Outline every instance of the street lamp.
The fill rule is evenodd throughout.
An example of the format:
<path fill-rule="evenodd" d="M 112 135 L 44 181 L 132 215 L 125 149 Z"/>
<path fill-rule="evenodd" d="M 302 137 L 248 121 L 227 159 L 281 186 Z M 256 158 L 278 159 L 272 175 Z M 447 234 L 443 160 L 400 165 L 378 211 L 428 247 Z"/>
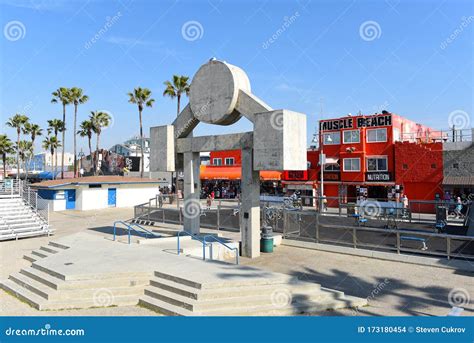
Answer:
<path fill-rule="evenodd" d="M 79 173 L 82 178 L 84 171 L 82 165 L 82 160 L 85 155 L 83 151 L 82 152 L 82 148 L 81 150 L 78 154 L 78 155 L 80 162 L 80 173 Z"/>

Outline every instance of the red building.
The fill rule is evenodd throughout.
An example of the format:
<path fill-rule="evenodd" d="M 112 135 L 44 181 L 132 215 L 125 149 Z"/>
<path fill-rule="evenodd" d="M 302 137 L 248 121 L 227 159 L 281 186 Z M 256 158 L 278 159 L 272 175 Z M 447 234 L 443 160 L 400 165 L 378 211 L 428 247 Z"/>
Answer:
<path fill-rule="evenodd" d="M 304 171 L 286 171 L 261 173 L 261 178 L 265 180 L 281 181 L 284 191 L 298 190 L 304 195 L 317 195 L 321 187 L 321 178 L 320 157 L 322 152 L 326 158 L 323 174 L 324 195 L 328 198 L 328 206 L 337 206 L 340 199 L 344 202 L 355 202 L 360 195 L 373 199 L 390 200 L 399 196 L 403 190 L 410 200 L 434 200 L 436 195 L 442 193 L 443 168 L 442 137 L 436 137 L 438 133 L 427 127 L 397 115 L 385 111 L 381 114 L 349 116 L 319 121 L 319 149 L 308 150 L 308 169 Z M 206 173 L 215 172 L 213 179 L 218 179 L 220 174 L 224 176 L 228 168 L 240 169 L 241 158 L 239 150 L 210 152 L 210 167 L 206 167 L 202 178 L 206 179 Z"/>

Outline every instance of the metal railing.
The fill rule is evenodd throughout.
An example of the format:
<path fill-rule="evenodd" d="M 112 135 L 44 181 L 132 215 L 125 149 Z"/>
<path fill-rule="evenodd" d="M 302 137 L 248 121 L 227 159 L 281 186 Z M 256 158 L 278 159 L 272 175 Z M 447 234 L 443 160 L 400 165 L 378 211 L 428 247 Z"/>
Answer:
<path fill-rule="evenodd" d="M 236 263 L 234 264 L 238 265 L 239 263 L 239 249 L 235 247 L 231 247 L 227 245 L 224 241 L 221 240 L 217 237 L 213 235 L 208 235 L 203 238 L 203 242 L 204 246 L 206 243 L 206 239 L 211 238 L 216 242 L 222 245 L 226 248 L 232 251 L 234 251 L 235 255 Z M 211 243 L 210 254 L 211 254 L 210 258 L 211 260 L 213 259 L 212 252 L 212 245 Z M 204 253 L 203 259 L 205 260 L 205 248 L 204 251 L 203 249 Z"/>
<path fill-rule="evenodd" d="M 425 255 L 446 257 L 447 259 L 456 258 L 467 260 L 474 260 L 474 237 L 449 234 L 440 234 L 414 228 L 381 228 L 366 226 L 360 226 L 355 222 L 357 218 L 346 218 L 347 223 L 333 224 L 330 219 L 316 212 L 300 211 L 284 211 L 283 238 L 310 241 L 317 243 L 330 244 L 342 246 L 349 246 L 355 249 L 359 248 L 393 252 L 400 254 L 404 252 Z"/>
<path fill-rule="evenodd" d="M 118 220 L 120 221 L 115 221 L 113 224 L 113 241 L 117 240 L 116 239 L 116 234 L 117 224 L 121 224 L 125 226 L 128 232 L 128 244 L 131 244 L 131 231 L 133 231 L 141 235 L 145 232 L 145 237 L 148 238 L 148 235 L 156 237 L 161 237 L 161 235 L 156 234 L 150 231 L 135 223 L 127 223 L 124 221 Z M 140 228 L 138 229 L 140 230 L 135 229 L 134 227 Z"/>
<path fill-rule="evenodd" d="M 180 237 L 182 234 L 186 234 L 192 237 L 191 238 L 191 239 L 195 239 L 199 241 L 203 244 L 203 260 L 205 260 L 205 254 L 206 244 L 204 240 L 200 238 L 197 234 L 194 234 L 190 232 L 183 230 L 182 230 L 177 233 L 177 253 L 179 256 L 181 252 Z"/>

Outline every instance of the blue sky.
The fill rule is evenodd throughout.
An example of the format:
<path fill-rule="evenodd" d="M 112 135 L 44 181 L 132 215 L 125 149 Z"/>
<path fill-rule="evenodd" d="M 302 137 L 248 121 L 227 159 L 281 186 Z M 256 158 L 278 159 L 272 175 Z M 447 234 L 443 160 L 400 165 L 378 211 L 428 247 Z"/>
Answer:
<path fill-rule="evenodd" d="M 101 0 L 90 1 L 20 0 L 0 0 L 0 14 L 3 35 L 0 39 L 1 62 L 0 97 L 0 113 L 3 131 L 14 137 L 13 131 L 2 124 L 16 112 L 27 114 L 35 122 L 45 127 L 47 118 L 61 117 L 61 107 L 50 103 L 51 92 L 60 86 L 83 88 L 91 100 L 79 108 L 79 120 L 85 120 L 91 110 L 106 110 L 114 116 L 113 126 L 104 132 L 101 139 L 103 148 L 121 142 L 138 132 L 137 108 L 127 102 L 127 93 L 137 86 L 150 87 L 156 100 L 155 107 L 144 111 L 145 133 L 151 126 L 171 123 L 176 113 L 175 101 L 162 96 L 163 82 L 175 74 L 192 75 L 212 56 L 241 67 L 248 73 L 254 93 L 274 108 L 285 108 L 308 114 L 308 140 L 320 119 L 358 113 L 369 114 L 385 109 L 438 129 L 448 129 L 448 116 L 454 111 L 462 111 L 473 117 L 474 46 L 474 2 L 466 0 L 308 1 L 229 1 L 205 0 L 201 1 Z M 223 127 L 221 132 L 237 132 L 251 129 L 250 123 L 243 120 L 230 127 Z M 198 135 L 216 131 L 214 127 L 200 125 Z M 68 126 L 72 132 L 72 107 L 68 107 Z M 66 142 L 67 150 L 72 150 L 72 138 L 70 133 Z M 79 139 L 79 146 L 87 150 L 85 141 Z M 191 27 L 187 35 L 182 33 L 186 24 Z M 193 27 L 197 29 L 197 36 L 193 36 Z"/>

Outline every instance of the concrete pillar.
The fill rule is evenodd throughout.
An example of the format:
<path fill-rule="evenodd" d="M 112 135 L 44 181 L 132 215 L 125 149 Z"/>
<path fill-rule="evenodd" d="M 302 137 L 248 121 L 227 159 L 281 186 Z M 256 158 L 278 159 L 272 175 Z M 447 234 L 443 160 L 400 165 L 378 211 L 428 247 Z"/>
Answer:
<path fill-rule="evenodd" d="M 260 257 L 260 187 L 259 172 L 254 170 L 253 161 L 253 149 L 242 149 L 241 200 L 241 221 L 240 228 L 242 239 L 242 256 L 252 258 Z"/>
<path fill-rule="evenodd" d="M 184 155 L 184 193 L 183 214 L 184 230 L 196 234 L 200 233 L 200 215 L 201 211 L 200 198 L 200 156 L 198 152 L 186 152 Z"/>

